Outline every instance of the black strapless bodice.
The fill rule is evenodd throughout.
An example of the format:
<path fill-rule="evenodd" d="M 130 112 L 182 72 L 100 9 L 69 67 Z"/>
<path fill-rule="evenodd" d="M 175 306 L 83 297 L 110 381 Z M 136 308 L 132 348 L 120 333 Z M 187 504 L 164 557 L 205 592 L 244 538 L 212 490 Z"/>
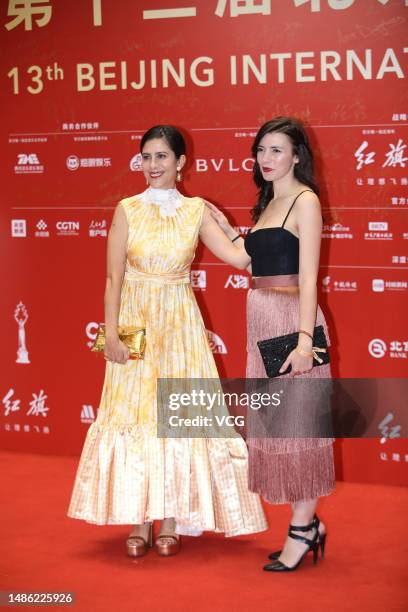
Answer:
<path fill-rule="evenodd" d="M 294 274 L 299 274 L 299 239 L 289 231 L 282 227 L 272 227 L 270 228 L 262 228 L 253 232 L 249 232 L 245 238 L 245 248 L 252 261 L 252 276 L 268 276 Z"/>

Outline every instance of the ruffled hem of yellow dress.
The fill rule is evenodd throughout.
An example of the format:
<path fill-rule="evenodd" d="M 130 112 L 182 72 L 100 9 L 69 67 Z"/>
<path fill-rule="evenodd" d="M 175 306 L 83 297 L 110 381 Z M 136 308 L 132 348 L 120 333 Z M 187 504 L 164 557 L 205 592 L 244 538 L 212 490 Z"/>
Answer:
<path fill-rule="evenodd" d="M 198 530 L 222 533 L 229 537 L 260 532 L 268 528 L 259 497 L 248 490 L 248 451 L 242 438 L 221 439 L 185 438 L 157 438 L 149 425 L 112 426 L 95 423 L 89 428 L 77 473 L 68 516 L 99 525 L 137 524 L 169 517 L 174 517 L 178 525 L 184 525 Z"/>

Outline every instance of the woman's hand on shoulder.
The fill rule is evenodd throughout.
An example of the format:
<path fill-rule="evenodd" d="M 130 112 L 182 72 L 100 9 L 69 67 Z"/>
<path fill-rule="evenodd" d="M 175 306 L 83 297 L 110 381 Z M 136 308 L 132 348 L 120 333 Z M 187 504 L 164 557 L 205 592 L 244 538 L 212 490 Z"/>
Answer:
<path fill-rule="evenodd" d="M 210 202 L 202 198 L 211 216 L 222 230 L 227 236 L 234 231 L 227 218 L 221 210 L 216 206 Z"/>

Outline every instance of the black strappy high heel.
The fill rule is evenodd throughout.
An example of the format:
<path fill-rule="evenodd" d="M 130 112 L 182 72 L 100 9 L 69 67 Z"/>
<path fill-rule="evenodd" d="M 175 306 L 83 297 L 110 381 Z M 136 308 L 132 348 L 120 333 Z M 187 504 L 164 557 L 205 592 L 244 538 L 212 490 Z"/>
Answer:
<path fill-rule="evenodd" d="M 318 531 L 318 538 L 317 538 L 320 549 L 321 558 L 324 559 L 325 553 L 326 533 L 320 534 Z M 279 557 L 282 551 L 280 549 L 279 551 L 275 551 L 269 554 L 268 557 L 271 560 L 277 560 Z M 313 521 L 314 525 L 318 530 L 318 528 L 320 524 L 320 520 L 319 518 L 315 513 Z"/>
<path fill-rule="evenodd" d="M 274 562 L 264 566 L 264 571 L 283 572 L 288 572 L 296 570 L 311 549 L 313 552 L 313 563 L 316 564 L 318 559 L 318 554 L 319 544 L 318 540 L 319 534 L 316 525 L 315 518 L 309 525 L 303 526 L 298 526 L 290 525 L 288 533 L 289 537 L 293 539 L 301 542 L 307 545 L 308 547 L 304 552 L 297 563 L 293 566 L 288 566 L 278 560 L 274 560 Z M 312 529 L 316 529 L 316 533 L 313 539 L 309 539 L 296 533 L 296 531 L 305 532 L 312 530 Z"/>

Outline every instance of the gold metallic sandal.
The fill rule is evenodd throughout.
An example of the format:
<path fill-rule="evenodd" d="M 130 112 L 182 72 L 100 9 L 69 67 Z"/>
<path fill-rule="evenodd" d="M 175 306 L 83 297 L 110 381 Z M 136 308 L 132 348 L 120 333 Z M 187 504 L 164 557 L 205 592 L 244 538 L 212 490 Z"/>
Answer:
<path fill-rule="evenodd" d="M 180 551 L 181 545 L 181 537 L 174 534 L 169 535 L 161 534 L 156 538 L 155 545 L 157 554 L 161 556 L 171 556 L 176 554 Z"/>
<path fill-rule="evenodd" d="M 126 543 L 127 552 L 128 556 L 135 557 L 140 557 L 146 555 L 148 551 L 153 545 L 153 526 L 151 522 L 149 529 L 148 538 L 147 542 L 141 535 L 132 535 L 127 538 Z"/>

